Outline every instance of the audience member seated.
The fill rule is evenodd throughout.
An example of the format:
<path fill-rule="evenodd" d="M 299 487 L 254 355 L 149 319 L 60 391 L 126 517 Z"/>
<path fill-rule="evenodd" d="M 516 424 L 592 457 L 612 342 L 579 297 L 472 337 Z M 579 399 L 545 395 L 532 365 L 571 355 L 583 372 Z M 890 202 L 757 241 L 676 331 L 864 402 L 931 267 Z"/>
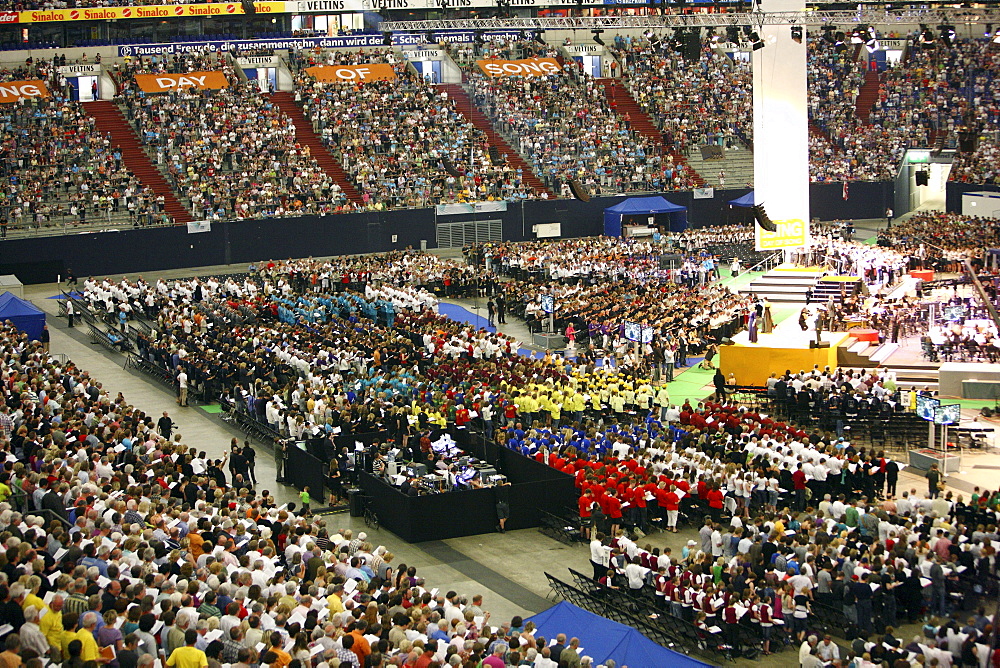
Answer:
<path fill-rule="evenodd" d="M 702 41 L 699 64 L 693 64 L 685 60 L 681 54 L 662 42 L 650 43 L 647 38 L 617 35 L 613 49 L 624 69 L 625 80 L 635 100 L 652 119 L 660 119 L 660 128 L 664 133 L 666 145 L 672 150 L 685 155 L 703 145 L 718 145 L 730 149 L 744 141 L 752 141 L 752 115 L 746 112 L 752 107 L 752 78 L 749 62 L 733 61 L 729 56 L 717 54 L 710 36 Z M 691 96 L 691 91 L 698 91 L 697 97 Z"/>
<path fill-rule="evenodd" d="M 317 132 L 339 156 L 342 165 L 361 192 L 366 208 L 377 209 L 432 206 L 441 203 L 524 199 L 535 195 L 523 181 L 523 175 L 501 156 L 493 161 L 485 135 L 463 117 L 447 94 L 417 77 L 399 72 L 400 77 L 392 81 L 375 81 L 362 84 L 317 82 L 303 72 L 297 79 L 298 95 Z"/>
<path fill-rule="evenodd" d="M 230 87 L 211 91 L 188 90 L 158 95 L 137 95 L 133 87 L 127 87 L 120 98 L 143 141 L 155 152 L 157 163 L 166 165 L 172 182 L 186 200 L 196 219 L 227 220 L 237 218 L 258 218 L 330 213 L 347 210 L 348 205 L 339 185 L 321 168 L 306 147 L 297 141 L 294 124 L 260 90 L 257 82 L 238 82 L 231 76 Z"/>
<path fill-rule="evenodd" d="M 138 184 L 136 177 L 123 165 L 121 151 L 95 129 L 95 119 L 85 112 L 83 106 L 69 99 L 70 84 L 48 62 L 4 74 L 17 78 L 40 78 L 47 83 L 51 96 L 20 103 L 1 105 L 0 116 L 7 130 L 0 145 L 0 173 L 4 184 L 0 192 L 0 218 L 7 229 L 22 229 L 91 224 L 110 225 L 130 224 L 138 226 L 168 224 L 172 222 L 163 209 L 163 199 Z"/>
<path fill-rule="evenodd" d="M 577 179 L 594 194 L 635 191 L 656 191 L 689 188 L 690 182 L 685 173 L 663 157 L 663 147 L 631 130 L 629 119 L 615 111 L 613 104 L 605 95 L 604 86 L 587 76 L 580 74 L 574 63 L 568 63 L 563 71 L 543 77 L 488 77 L 475 70 L 469 71 L 473 102 L 489 116 L 494 125 L 531 164 L 535 173 L 563 198 L 571 196 L 569 182 Z"/>
<path fill-rule="evenodd" d="M 966 257 L 980 258 L 985 250 L 1000 247 L 1000 219 L 971 216 L 935 211 L 922 211 L 914 213 L 904 221 L 895 222 L 890 229 L 878 232 L 878 245 L 908 250 L 922 259 L 937 257 L 946 260 L 960 260 Z"/>

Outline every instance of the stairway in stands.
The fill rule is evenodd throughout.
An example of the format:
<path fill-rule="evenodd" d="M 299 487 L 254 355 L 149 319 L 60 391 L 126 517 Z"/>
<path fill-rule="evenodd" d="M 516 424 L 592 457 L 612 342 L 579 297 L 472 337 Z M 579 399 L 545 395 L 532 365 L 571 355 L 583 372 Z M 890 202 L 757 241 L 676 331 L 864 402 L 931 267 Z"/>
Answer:
<path fill-rule="evenodd" d="M 877 71 L 868 70 L 865 74 L 865 82 L 860 90 L 855 102 L 856 113 L 859 119 L 866 125 L 869 123 L 869 119 L 873 104 L 878 100 L 881 77 Z"/>
<path fill-rule="evenodd" d="M 296 130 L 296 138 L 299 143 L 309 147 L 311 155 L 330 177 L 338 184 L 349 201 L 359 205 L 363 204 L 362 197 L 339 162 L 330 152 L 313 130 L 311 122 L 306 119 L 302 109 L 295 101 L 292 92 L 275 92 L 270 95 L 272 102 L 285 114 L 292 120 Z"/>
<path fill-rule="evenodd" d="M 655 125 L 646 113 L 634 99 L 627 87 L 622 84 L 618 79 L 605 78 L 596 80 L 596 83 L 604 85 L 605 95 L 618 115 L 624 116 L 627 112 L 630 119 L 631 128 L 641 135 L 662 146 L 664 142 L 662 133 Z M 671 152 L 675 164 L 684 164 L 689 171 L 697 187 L 704 187 L 706 182 L 702 175 L 697 172 L 683 155 L 672 150 Z"/>
<path fill-rule="evenodd" d="M 494 128 L 486 116 L 474 106 L 467 93 L 460 84 L 439 84 L 438 87 L 446 91 L 451 99 L 455 101 L 456 109 L 479 130 L 487 135 L 491 154 L 507 155 L 507 160 L 512 167 L 521 169 L 524 182 L 539 194 L 546 193 L 550 199 L 557 196 L 539 179 L 530 166 L 523 158 Z"/>
<path fill-rule="evenodd" d="M 95 120 L 97 130 L 103 135 L 110 134 L 112 145 L 121 148 L 123 163 L 137 177 L 142 185 L 149 188 L 158 196 L 163 196 L 165 210 L 177 224 L 185 224 L 192 221 L 193 217 L 177 197 L 167 181 L 160 172 L 143 149 L 133 129 L 117 106 L 109 101 L 97 101 L 82 104 L 85 110 Z"/>

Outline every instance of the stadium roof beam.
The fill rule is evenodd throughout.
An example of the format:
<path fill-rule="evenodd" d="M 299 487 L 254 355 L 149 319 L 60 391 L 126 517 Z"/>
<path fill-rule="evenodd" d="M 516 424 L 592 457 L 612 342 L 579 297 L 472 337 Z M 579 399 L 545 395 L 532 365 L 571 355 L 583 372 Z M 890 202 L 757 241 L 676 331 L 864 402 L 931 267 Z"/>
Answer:
<path fill-rule="evenodd" d="M 584 30 L 603 29 L 716 27 L 754 25 L 801 25 L 808 26 L 865 24 L 884 26 L 929 23 L 942 20 L 965 23 L 1000 23 L 1000 8 L 970 9 L 949 9 L 933 8 L 888 10 L 862 7 L 854 10 L 829 10 L 815 9 L 802 12 L 759 12 L 670 14 L 658 16 L 625 16 L 461 19 L 407 21 L 385 21 L 380 24 L 380 31 L 413 32 L 444 30 Z"/>

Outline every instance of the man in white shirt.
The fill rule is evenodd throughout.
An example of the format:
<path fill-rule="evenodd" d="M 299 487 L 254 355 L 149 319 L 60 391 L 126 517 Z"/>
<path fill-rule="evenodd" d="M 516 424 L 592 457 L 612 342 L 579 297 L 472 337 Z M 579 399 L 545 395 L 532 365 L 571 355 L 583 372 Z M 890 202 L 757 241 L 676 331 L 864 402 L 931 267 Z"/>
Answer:
<path fill-rule="evenodd" d="M 594 539 L 590 542 L 591 562 L 594 572 L 594 579 L 598 580 L 606 574 L 609 562 L 610 548 L 604 546 L 602 542 L 603 534 L 597 534 Z"/>
<path fill-rule="evenodd" d="M 175 378 L 177 378 L 179 394 L 178 399 L 178 404 L 183 407 L 187 407 L 188 405 L 187 395 L 188 389 L 188 376 L 182 368 Z"/>
<path fill-rule="evenodd" d="M 724 543 L 722 533 L 719 525 L 716 525 L 711 535 L 711 548 L 713 557 L 718 557 L 723 556 Z"/>

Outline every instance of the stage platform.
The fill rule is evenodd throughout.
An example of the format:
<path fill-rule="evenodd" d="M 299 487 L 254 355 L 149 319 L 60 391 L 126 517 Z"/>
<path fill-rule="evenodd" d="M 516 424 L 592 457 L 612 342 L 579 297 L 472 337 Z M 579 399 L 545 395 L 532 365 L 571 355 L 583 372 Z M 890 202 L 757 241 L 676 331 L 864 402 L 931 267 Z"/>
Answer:
<path fill-rule="evenodd" d="M 719 347 L 720 367 L 726 376 L 733 372 L 739 385 L 764 385 L 771 373 L 783 373 L 787 370 L 794 372 L 811 369 L 814 365 L 836 367 L 838 363 L 838 348 L 850 346 L 853 341 L 848 334 L 840 332 L 822 332 L 821 341 L 829 347 L 810 348 L 810 344 L 816 340 L 816 331 L 798 331 L 787 329 L 769 334 L 759 334 L 757 343 L 749 342 L 749 332 L 742 332 L 733 337 L 733 344 Z"/>

